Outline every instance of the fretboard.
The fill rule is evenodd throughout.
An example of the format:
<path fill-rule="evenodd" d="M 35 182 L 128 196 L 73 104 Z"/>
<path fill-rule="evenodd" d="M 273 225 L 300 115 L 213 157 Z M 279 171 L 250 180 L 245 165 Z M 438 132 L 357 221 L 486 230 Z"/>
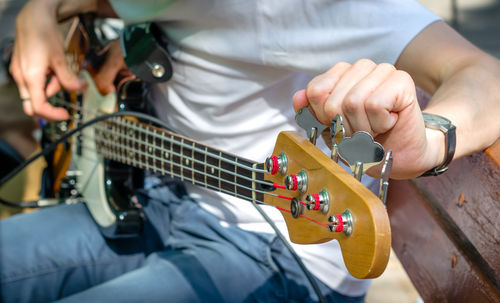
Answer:
<path fill-rule="evenodd" d="M 99 124 L 95 129 L 95 139 L 98 151 L 103 157 L 136 167 L 148 170 L 213 190 L 225 193 L 250 201 L 262 201 L 262 194 L 255 190 L 257 186 L 255 180 L 263 180 L 263 172 L 256 172 L 253 168 L 255 163 L 215 149 L 189 139 L 169 131 L 128 119 L 118 118 Z"/>

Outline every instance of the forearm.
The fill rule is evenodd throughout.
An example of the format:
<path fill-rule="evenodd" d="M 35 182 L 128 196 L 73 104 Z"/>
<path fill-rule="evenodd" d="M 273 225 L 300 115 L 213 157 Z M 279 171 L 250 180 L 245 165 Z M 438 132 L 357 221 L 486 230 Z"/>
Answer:
<path fill-rule="evenodd" d="M 488 55 L 467 41 L 443 22 L 437 22 L 430 25 L 411 41 L 401 55 L 396 64 L 397 68 L 407 71 L 412 77 L 417 85 L 432 95 L 431 99 L 428 105 L 423 111 L 440 115 L 450 119 L 456 127 L 457 139 L 455 158 L 461 157 L 485 149 L 496 141 L 500 135 L 500 87 L 498 83 L 500 79 L 500 61 Z M 427 129 L 427 153 L 439 155 L 434 161 L 437 166 L 444 158 L 444 136 L 438 131 Z"/>
<path fill-rule="evenodd" d="M 468 155 L 482 150 L 493 144 L 500 136 L 500 84 L 500 61 L 485 54 L 481 54 L 474 60 L 469 60 L 466 64 L 444 76 L 441 84 L 433 95 L 429 104 L 423 111 L 442 115 L 451 120 L 456 125 L 457 142 L 455 156 L 456 158 Z"/>

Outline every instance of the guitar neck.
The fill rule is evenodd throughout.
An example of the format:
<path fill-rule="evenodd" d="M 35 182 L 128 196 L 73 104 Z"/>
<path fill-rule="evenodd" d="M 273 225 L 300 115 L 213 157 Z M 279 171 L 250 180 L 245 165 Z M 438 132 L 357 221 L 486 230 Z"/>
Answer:
<path fill-rule="evenodd" d="M 161 175 L 165 175 L 203 187 L 250 201 L 263 201 L 263 195 L 257 182 L 263 180 L 263 169 L 256 169 L 256 163 L 221 151 L 207 146 L 166 130 L 128 119 L 116 118 L 109 122 L 104 122 L 95 128 L 95 139 L 98 151 L 103 157 L 136 167 L 152 171 Z"/>

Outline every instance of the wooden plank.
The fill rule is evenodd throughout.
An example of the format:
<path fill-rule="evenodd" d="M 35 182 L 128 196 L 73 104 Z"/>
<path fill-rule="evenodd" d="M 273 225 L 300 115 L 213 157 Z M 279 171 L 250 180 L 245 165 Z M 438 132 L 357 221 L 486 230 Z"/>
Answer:
<path fill-rule="evenodd" d="M 500 256 L 500 165 L 500 141 L 487 151 L 455 161 L 450 167 L 450 171 L 438 177 L 421 178 L 409 181 L 392 181 L 388 197 L 388 208 L 393 234 L 393 248 L 425 302 L 500 302 Z"/>

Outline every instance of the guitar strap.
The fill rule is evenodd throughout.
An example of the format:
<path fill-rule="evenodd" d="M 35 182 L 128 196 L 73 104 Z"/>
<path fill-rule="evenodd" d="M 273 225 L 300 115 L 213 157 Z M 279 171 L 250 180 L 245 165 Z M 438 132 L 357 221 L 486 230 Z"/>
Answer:
<path fill-rule="evenodd" d="M 172 67 L 171 58 L 168 52 L 168 40 L 166 36 L 157 24 L 153 23 L 139 23 L 141 24 L 130 25 L 125 27 L 122 32 L 120 42 L 126 65 L 133 74 L 144 82 L 151 83 L 166 82 L 171 78 L 173 72 Z"/>

